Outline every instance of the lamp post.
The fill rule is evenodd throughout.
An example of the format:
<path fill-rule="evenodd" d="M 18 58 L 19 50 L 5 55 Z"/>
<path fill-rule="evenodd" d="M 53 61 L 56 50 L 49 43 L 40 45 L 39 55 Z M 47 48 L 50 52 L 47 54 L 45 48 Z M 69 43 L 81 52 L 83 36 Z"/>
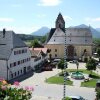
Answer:
<path fill-rule="evenodd" d="M 66 49 L 66 45 L 67 47 L 66 42 L 66 32 L 65 30 L 65 34 L 64 45 L 64 78 L 63 91 L 63 100 L 67 99 L 65 98 L 66 96 L 66 69 L 67 65 L 66 60 L 67 57 L 66 52 L 67 54 Z"/>

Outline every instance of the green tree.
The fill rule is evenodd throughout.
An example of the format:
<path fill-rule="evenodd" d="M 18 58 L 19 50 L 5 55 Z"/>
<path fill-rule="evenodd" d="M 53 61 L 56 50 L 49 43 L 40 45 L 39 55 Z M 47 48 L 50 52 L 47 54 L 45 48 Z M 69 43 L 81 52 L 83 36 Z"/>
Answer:
<path fill-rule="evenodd" d="M 62 74 L 63 74 L 64 66 L 64 59 L 61 59 L 58 64 L 58 68 L 62 70 Z M 66 64 L 67 65 L 67 61 Z M 67 67 L 68 66 L 66 66 L 66 67 Z"/>
<path fill-rule="evenodd" d="M 31 47 L 35 47 L 33 48 L 38 47 L 42 47 L 38 41 L 37 39 L 33 39 L 35 40 L 31 41 Z"/>
<path fill-rule="evenodd" d="M 97 49 L 97 53 L 99 57 L 99 63 L 100 61 L 100 49 Z"/>
<path fill-rule="evenodd" d="M 42 42 L 40 43 L 45 43 L 47 36 L 48 35 L 46 35 L 42 37 L 40 41 Z"/>
<path fill-rule="evenodd" d="M 94 59 L 90 58 L 88 62 L 87 61 L 86 66 L 87 70 L 91 71 L 90 75 L 92 75 L 92 70 L 96 70 L 96 64 Z"/>
<path fill-rule="evenodd" d="M 96 100 L 100 100 L 100 89 L 96 91 Z"/>

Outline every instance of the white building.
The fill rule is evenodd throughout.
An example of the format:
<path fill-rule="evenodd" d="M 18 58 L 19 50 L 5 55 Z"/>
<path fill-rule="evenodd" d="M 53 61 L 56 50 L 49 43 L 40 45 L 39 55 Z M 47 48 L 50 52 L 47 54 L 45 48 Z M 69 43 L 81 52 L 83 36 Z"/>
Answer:
<path fill-rule="evenodd" d="M 5 29 L 2 30 L 4 31 L 0 31 L 0 78 L 4 78 L 6 80 L 10 80 L 19 76 L 25 74 L 31 70 L 31 54 L 28 48 L 24 42 L 12 31 L 5 31 Z"/>
<path fill-rule="evenodd" d="M 33 70 L 40 69 L 42 68 L 42 66 L 45 62 L 45 60 L 46 62 L 48 57 L 47 56 L 47 48 L 30 48 L 31 54 L 31 65 Z"/>

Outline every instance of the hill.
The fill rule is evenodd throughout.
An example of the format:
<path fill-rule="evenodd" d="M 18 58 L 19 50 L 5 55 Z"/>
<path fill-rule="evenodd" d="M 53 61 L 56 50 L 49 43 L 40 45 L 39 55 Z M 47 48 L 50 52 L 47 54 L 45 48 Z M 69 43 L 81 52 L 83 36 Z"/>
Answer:
<path fill-rule="evenodd" d="M 31 35 L 38 36 L 43 36 L 47 34 L 50 30 L 48 27 L 41 27 L 40 29 L 36 31 L 31 33 Z"/>

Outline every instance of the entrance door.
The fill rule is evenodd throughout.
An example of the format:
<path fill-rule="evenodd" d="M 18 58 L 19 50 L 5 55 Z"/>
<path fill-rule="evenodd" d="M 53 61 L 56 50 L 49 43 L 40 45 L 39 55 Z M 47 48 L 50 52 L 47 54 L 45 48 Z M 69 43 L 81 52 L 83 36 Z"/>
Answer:
<path fill-rule="evenodd" d="M 26 67 L 24 67 L 24 74 L 26 74 Z"/>
<path fill-rule="evenodd" d="M 74 47 L 71 45 L 70 44 L 67 48 L 67 58 L 71 60 L 74 59 Z"/>

